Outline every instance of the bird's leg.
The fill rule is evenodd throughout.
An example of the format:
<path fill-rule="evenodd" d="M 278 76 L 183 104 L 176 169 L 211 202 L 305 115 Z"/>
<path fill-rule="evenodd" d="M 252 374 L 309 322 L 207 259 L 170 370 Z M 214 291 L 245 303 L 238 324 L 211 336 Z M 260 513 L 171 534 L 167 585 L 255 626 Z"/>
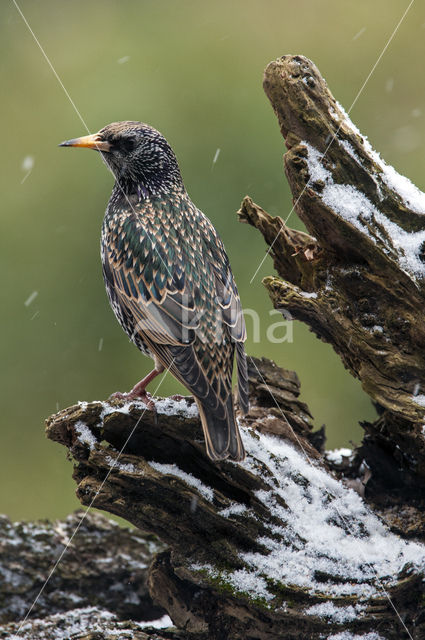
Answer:
<path fill-rule="evenodd" d="M 146 390 L 147 385 L 156 377 L 164 371 L 164 367 L 157 362 L 155 368 L 134 386 L 132 390 L 128 393 L 116 392 L 110 397 L 114 398 L 125 399 L 125 400 L 138 399 L 142 400 L 147 406 L 151 410 L 155 409 L 155 405 L 151 398 L 151 396 Z"/>

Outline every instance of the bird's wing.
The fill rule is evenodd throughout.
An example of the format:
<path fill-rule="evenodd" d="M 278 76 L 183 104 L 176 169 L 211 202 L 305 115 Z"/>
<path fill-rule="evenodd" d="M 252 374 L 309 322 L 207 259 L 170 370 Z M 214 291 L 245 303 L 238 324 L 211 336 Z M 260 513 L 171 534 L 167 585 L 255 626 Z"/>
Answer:
<path fill-rule="evenodd" d="M 149 225 L 135 216 L 128 216 L 108 236 L 105 243 L 104 272 L 124 312 L 130 316 L 137 331 L 163 364 L 207 407 L 219 416 L 225 416 L 227 402 L 232 389 L 232 373 L 235 341 L 244 341 L 245 328 L 238 294 L 224 248 L 210 222 L 199 212 L 196 219 L 199 223 L 191 237 L 163 224 Z M 238 357 L 238 372 L 242 368 Z"/>
<path fill-rule="evenodd" d="M 206 256 L 214 273 L 217 302 L 221 308 L 223 321 L 229 328 L 232 340 L 236 342 L 244 342 L 246 339 L 246 329 L 239 295 L 231 269 L 228 257 L 223 244 L 215 229 L 209 220 L 203 215 L 204 227 L 204 239 L 206 247 Z"/>
<path fill-rule="evenodd" d="M 110 230 L 104 243 L 103 268 L 105 277 L 115 294 L 121 307 L 132 319 L 136 332 L 148 337 L 154 343 L 174 345 L 192 344 L 194 337 L 194 332 L 198 325 L 192 288 L 188 286 L 184 265 L 174 254 L 174 248 L 167 243 L 162 242 L 132 216 L 128 216 L 118 227 Z"/>
<path fill-rule="evenodd" d="M 103 267 L 104 275 L 122 310 L 150 349 L 159 359 L 182 383 L 210 409 L 223 416 L 225 412 L 225 403 L 231 390 L 231 376 L 233 360 L 233 345 L 219 332 L 215 332 L 217 321 L 213 271 L 200 253 L 199 240 L 202 234 L 198 233 L 196 239 L 186 237 L 174 229 L 161 224 L 151 224 L 135 215 L 128 216 L 118 221 L 107 230 L 103 243 Z"/>
<path fill-rule="evenodd" d="M 240 298 L 224 246 L 214 227 L 206 217 L 206 223 L 205 236 L 208 240 L 208 258 L 213 269 L 215 277 L 215 283 L 218 303 L 222 311 L 223 322 L 227 325 L 232 339 L 236 344 L 236 356 L 238 375 L 238 392 L 240 408 L 244 414 L 248 412 L 249 408 L 248 370 L 244 343 L 246 339 L 246 328 Z"/>

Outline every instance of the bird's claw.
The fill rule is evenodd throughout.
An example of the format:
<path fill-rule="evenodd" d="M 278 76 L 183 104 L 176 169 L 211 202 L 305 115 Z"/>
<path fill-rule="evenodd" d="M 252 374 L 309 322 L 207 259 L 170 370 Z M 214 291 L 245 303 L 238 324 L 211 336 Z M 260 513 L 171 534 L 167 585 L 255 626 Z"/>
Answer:
<path fill-rule="evenodd" d="M 131 400 L 138 400 L 143 402 L 149 410 L 155 411 L 155 404 L 150 393 L 145 391 L 143 392 L 139 392 L 132 390 L 132 391 L 125 393 L 117 391 L 110 396 L 111 399 L 116 399 L 128 401 Z"/>

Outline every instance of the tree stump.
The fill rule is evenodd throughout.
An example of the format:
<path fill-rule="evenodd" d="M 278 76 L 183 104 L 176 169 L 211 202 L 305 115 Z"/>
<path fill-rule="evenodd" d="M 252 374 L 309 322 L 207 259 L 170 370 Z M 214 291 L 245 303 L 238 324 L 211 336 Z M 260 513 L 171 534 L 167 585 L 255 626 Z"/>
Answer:
<path fill-rule="evenodd" d="M 331 344 L 347 369 L 360 380 L 365 391 L 378 406 L 381 414 L 374 424 L 364 424 L 365 438 L 356 462 L 365 460 L 371 470 L 371 478 L 367 486 L 367 496 L 384 506 L 394 506 L 394 492 L 401 503 L 424 509 L 425 487 L 425 195 L 381 159 L 332 95 L 315 65 L 303 56 L 284 56 L 267 66 L 264 77 L 264 89 L 272 105 L 288 150 L 284 157 L 285 172 L 294 197 L 294 209 L 306 226 L 309 235 L 290 229 L 280 217 L 273 218 L 246 196 L 239 212 L 240 220 L 256 227 L 264 236 L 279 276 L 269 276 L 263 281 L 276 309 L 286 309 L 295 318 L 305 322 L 320 339 Z M 418 526 L 423 533 L 423 518 L 418 513 Z"/>
<path fill-rule="evenodd" d="M 408 638 L 402 624 L 408 625 L 418 639 L 425 631 L 424 584 L 425 547 L 413 541 L 406 542 L 388 529 L 355 492 L 333 476 L 315 445 L 309 408 L 298 400 L 299 382 L 293 373 L 281 369 L 269 361 L 250 358 L 251 411 L 239 420 L 248 458 L 240 464 L 229 461 L 214 463 L 206 456 L 199 419 L 192 398 L 156 400 L 156 413 L 141 403 L 104 402 L 82 403 L 52 416 L 47 423 L 47 436 L 66 446 L 73 460 L 77 494 L 81 502 L 123 517 L 140 529 L 154 534 L 169 547 L 152 560 L 148 580 L 151 597 L 189 638 L 288 639 L 331 637 L 342 630 L 360 634 L 379 630 L 381 639 Z M 394 614 L 393 604 L 402 616 L 403 624 Z"/>

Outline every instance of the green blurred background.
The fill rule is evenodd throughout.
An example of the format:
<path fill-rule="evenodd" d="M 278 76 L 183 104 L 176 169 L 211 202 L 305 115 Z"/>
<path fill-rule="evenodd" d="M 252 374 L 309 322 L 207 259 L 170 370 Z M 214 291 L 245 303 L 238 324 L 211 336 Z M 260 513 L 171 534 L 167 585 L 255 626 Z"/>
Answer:
<path fill-rule="evenodd" d="M 302 397 L 310 404 L 317 426 L 326 422 L 329 448 L 361 440 L 360 419 L 373 419 L 374 410 L 359 384 L 345 371 L 330 346 L 321 343 L 303 326 L 295 322 L 293 344 L 272 345 L 266 341 L 266 328 L 278 318 L 269 316 L 270 304 L 260 279 L 273 271 L 268 258 L 251 286 L 249 282 L 266 248 L 260 235 L 248 226 L 238 224 L 235 213 L 247 193 L 272 214 L 288 215 L 292 201 L 282 170 L 283 143 L 272 111 L 262 89 L 262 71 L 269 61 L 286 53 L 302 53 L 315 61 L 338 100 L 348 109 L 406 8 L 409 1 L 243 0 L 206 2 L 183 0 L 65 2 L 56 0 L 18 3 L 91 132 L 114 120 L 144 120 L 159 129 L 174 146 L 190 196 L 216 225 L 228 250 L 244 306 L 258 310 L 261 316 L 261 344 L 248 339 L 248 353 L 270 357 L 285 367 L 296 369 L 302 381 Z M 81 400 L 103 399 L 116 389 L 128 390 L 151 366 L 126 338 L 108 305 L 102 280 L 99 255 L 100 224 L 113 182 L 96 153 L 57 148 L 59 141 L 88 133 L 12 2 L 2 2 L 0 46 L 3 168 L 1 173 L 3 306 L 2 319 L 0 510 L 15 519 L 64 516 L 78 505 L 65 450 L 45 439 L 43 421 L 50 413 Z M 425 6 L 416 1 L 352 111 L 352 118 L 388 162 L 423 187 Z M 179 391 L 170 377 L 161 385 L 161 395 Z M 302 228 L 294 213 L 289 224 Z"/>

